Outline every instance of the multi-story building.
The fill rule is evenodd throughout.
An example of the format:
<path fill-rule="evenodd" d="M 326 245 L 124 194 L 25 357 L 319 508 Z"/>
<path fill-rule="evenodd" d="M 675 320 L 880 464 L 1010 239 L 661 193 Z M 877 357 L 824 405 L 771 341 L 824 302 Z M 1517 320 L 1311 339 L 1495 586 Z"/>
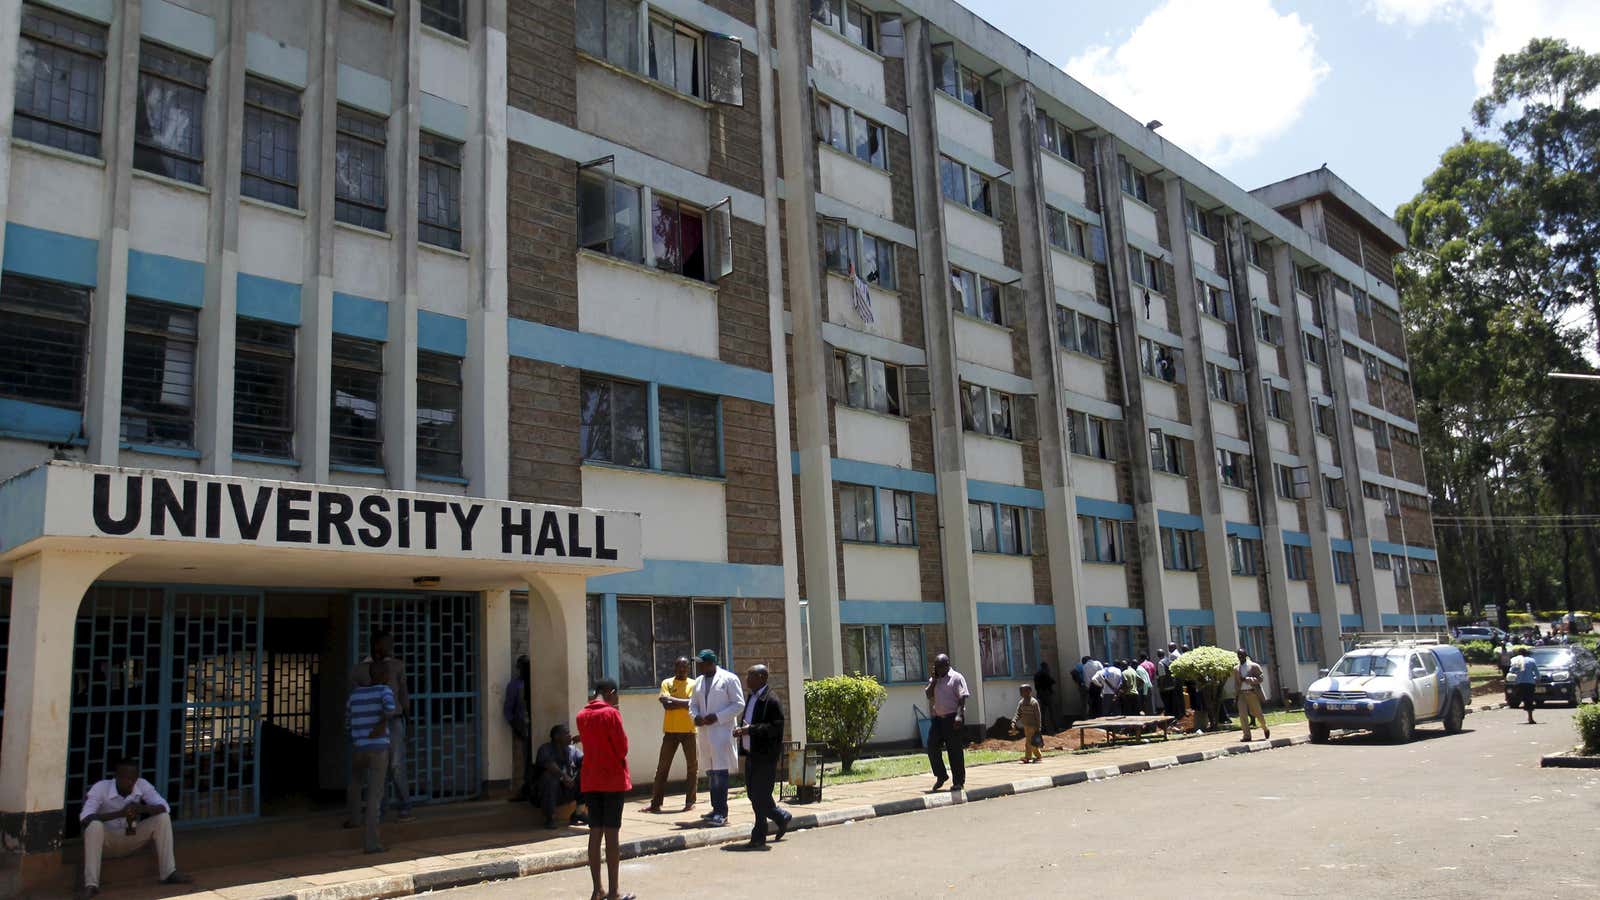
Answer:
<path fill-rule="evenodd" d="M 863 670 L 891 687 L 877 738 L 910 740 L 932 655 L 948 651 L 977 693 L 973 722 L 997 717 L 1040 661 L 1062 673 L 1082 656 L 1127 657 L 1169 641 L 1249 646 L 1285 693 L 1302 689 L 1350 631 L 1443 623 L 1391 256 L 1404 242 L 1394 223 L 1325 170 L 1247 193 L 952 2 L 696 0 L 0 0 L 0 215 L 5 221 L 0 304 L 0 676 L 5 679 L 0 799 L 10 877 L 32 877 L 75 830 L 75 800 L 114 755 L 136 754 L 188 824 L 256 818 L 278 797 L 342 786 L 338 704 L 373 627 L 391 628 L 413 673 L 412 791 L 433 801 L 473 796 L 510 776 L 509 734 L 496 711 L 516 655 L 532 659 L 535 734 L 572 715 L 595 677 L 619 679 L 638 780 L 654 771 L 655 690 L 676 657 L 709 646 L 735 668 L 766 661 L 803 723 L 802 676 Z"/>

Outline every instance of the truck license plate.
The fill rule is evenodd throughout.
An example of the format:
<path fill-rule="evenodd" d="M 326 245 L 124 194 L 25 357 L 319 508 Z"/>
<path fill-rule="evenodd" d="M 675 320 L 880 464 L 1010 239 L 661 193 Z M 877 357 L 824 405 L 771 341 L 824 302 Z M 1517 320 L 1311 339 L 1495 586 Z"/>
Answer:
<path fill-rule="evenodd" d="M 1356 707 L 1354 703 L 1333 703 L 1333 708 L 1338 711 L 1354 711 Z"/>

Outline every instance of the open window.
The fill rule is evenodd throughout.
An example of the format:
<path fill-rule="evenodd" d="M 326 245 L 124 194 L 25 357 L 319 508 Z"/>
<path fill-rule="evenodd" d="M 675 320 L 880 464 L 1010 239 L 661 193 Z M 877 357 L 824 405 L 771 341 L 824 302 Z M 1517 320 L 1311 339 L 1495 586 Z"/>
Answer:
<path fill-rule="evenodd" d="M 1308 466 L 1298 466 L 1291 469 L 1292 483 L 1292 495 L 1295 500 L 1310 498 L 1310 471 Z"/>
<path fill-rule="evenodd" d="M 614 156 L 607 156 L 578 166 L 578 242 L 580 247 L 599 250 L 604 253 L 615 235 L 615 220 L 611 210 L 615 183 L 614 168 Z"/>
<path fill-rule="evenodd" d="M 714 103 L 739 107 L 744 106 L 742 60 L 742 45 L 739 39 L 727 35 L 708 33 L 705 37 L 707 64 L 707 100 Z"/>
<path fill-rule="evenodd" d="M 706 281 L 715 283 L 731 274 L 734 266 L 733 257 L 731 195 L 706 209 L 704 218 L 705 268 Z"/>

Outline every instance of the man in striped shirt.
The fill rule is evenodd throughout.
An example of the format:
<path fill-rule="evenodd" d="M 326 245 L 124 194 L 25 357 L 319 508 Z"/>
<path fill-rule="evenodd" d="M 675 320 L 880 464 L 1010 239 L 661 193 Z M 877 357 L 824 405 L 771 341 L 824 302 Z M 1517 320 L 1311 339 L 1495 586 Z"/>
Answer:
<path fill-rule="evenodd" d="M 352 745 L 352 769 L 347 791 L 348 813 L 345 828 L 355 828 L 362 812 L 363 792 L 365 788 L 364 847 L 368 854 L 382 852 L 378 830 L 385 777 L 388 767 L 390 744 L 388 722 L 398 709 L 394 693 L 386 683 L 375 683 L 372 663 L 360 663 L 353 669 L 351 677 L 353 688 L 347 702 L 346 722 Z"/>

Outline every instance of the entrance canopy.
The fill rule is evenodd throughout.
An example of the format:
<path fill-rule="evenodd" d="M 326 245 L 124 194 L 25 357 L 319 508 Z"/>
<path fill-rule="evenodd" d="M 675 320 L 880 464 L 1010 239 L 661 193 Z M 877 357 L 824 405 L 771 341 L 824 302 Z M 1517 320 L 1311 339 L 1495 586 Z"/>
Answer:
<path fill-rule="evenodd" d="M 95 551 L 130 554 L 102 575 L 105 580 L 268 585 L 283 587 L 348 587 L 472 591 L 526 586 L 529 574 L 600 575 L 641 568 L 640 514 L 447 495 L 58 462 L 35 467 L 0 484 L 0 577 L 10 576 L 17 561 L 41 550 Z"/>

